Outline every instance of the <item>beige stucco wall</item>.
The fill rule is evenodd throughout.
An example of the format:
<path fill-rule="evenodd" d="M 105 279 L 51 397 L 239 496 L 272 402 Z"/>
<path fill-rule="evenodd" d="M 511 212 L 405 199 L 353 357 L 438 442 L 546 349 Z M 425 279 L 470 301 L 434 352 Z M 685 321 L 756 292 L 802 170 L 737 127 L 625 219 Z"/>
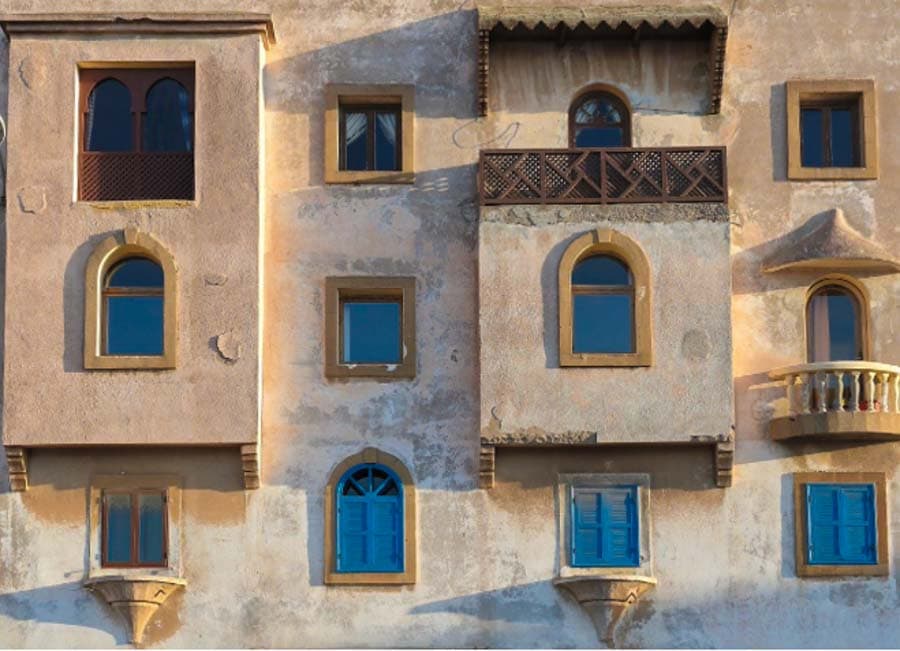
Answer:
<path fill-rule="evenodd" d="M 480 410 L 478 232 L 474 167 L 479 147 L 560 146 L 565 141 L 565 116 L 549 109 L 534 113 L 498 104 L 484 121 L 475 116 L 475 23 L 472 3 L 447 0 L 269 2 L 198 0 L 191 9 L 272 10 L 280 39 L 264 65 L 266 216 L 263 487 L 241 492 L 237 457 L 231 450 L 39 450 L 31 459 L 32 486 L 27 494 L 0 492 L 0 644 L 15 647 L 122 645 L 123 629 L 106 606 L 79 586 L 87 567 L 86 484 L 91 473 L 168 471 L 183 476 L 185 592 L 163 608 L 148 632 L 148 646 L 411 646 L 595 647 L 597 636 L 583 610 L 553 587 L 558 534 L 554 495 L 558 472 L 643 472 L 651 474 L 654 566 L 659 584 L 620 626 L 620 644 L 631 647 L 837 646 L 890 647 L 900 638 L 898 574 L 900 522 L 899 444 L 773 444 L 764 433 L 772 402 L 779 394 L 766 377 L 774 366 L 803 361 L 801 303 L 812 274 L 763 275 L 758 267 L 768 244 L 826 208 L 842 207 L 853 225 L 896 252 L 900 244 L 896 179 L 900 161 L 897 83 L 900 54 L 894 0 L 841 1 L 717 0 L 731 16 L 723 112 L 713 117 L 693 114 L 702 98 L 692 91 L 678 94 L 680 113 L 637 111 L 635 145 L 728 145 L 732 350 L 737 449 L 734 487 L 713 489 L 709 446 L 575 448 L 562 451 L 500 450 L 494 490 L 476 489 Z M 60 278 L 87 239 L 131 223 L 152 226 L 182 265 L 185 297 L 208 317 L 185 315 L 195 328 L 181 344 L 197 371 L 169 374 L 181 396 L 209 383 L 216 392 L 189 404 L 190 418 L 218 437 L 243 436 L 243 421 L 225 418 L 237 400 L 224 387 L 256 350 L 248 339 L 240 363 L 225 367 L 208 347 L 208 338 L 230 326 L 202 284 L 202 275 L 242 261 L 255 244 L 234 222 L 243 174 L 214 184 L 224 201 L 202 218 L 205 231 L 177 232 L 183 212 L 94 213 L 71 207 L 71 117 L 45 124 L 10 108 L 8 118 L 42 124 L 41 138 L 60 143 L 63 157 L 39 151 L 40 183 L 64 192 L 44 214 L 19 215 L 13 202 L 26 170 L 10 171 L 7 236 L 20 235 L 50 248 L 38 282 L 8 282 L 5 341 L 31 335 L 13 324 L 30 317 L 40 325 L 43 364 L 4 395 L 5 410 L 18 410 L 44 391 L 56 391 L 29 423 L 89 421 L 94 435 L 128 426 L 111 407 L 98 415 L 66 386 L 102 395 L 77 373 L 63 373 L 70 345 L 80 352 L 80 289 L 64 300 Z M 331 470 L 339 461 L 371 444 L 402 458 L 418 482 L 419 581 L 409 588 L 326 588 L 322 581 L 323 489 Z M 791 473 L 800 470 L 885 471 L 889 476 L 892 576 L 873 579 L 812 580 L 795 577 Z M 323 278 L 340 274 L 417 275 L 418 374 L 414 381 L 332 383 L 323 379 Z M 881 178 L 860 184 L 785 182 L 783 82 L 791 77 L 874 77 L 878 88 Z M 324 187 L 322 177 L 324 83 L 415 83 L 417 182 L 410 187 Z M 868 277 L 876 361 L 900 363 L 900 275 Z M 245 150 L 230 121 L 208 135 L 204 168 Z M 622 224 L 621 229 L 671 230 L 685 256 L 697 255 L 684 236 L 725 237 L 724 226 Z M 166 56 L 183 48 L 245 70 L 252 55 L 231 59 L 222 43 L 166 40 Z M 529 253 L 529 297 L 539 299 L 541 249 L 525 227 L 509 227 Z M 234 97 L 251 90 L 225 82 L 203 90 L 220 111 L 250 111 Z M 549 317 L 542 303 L 533 303 L 523 329 L 535 346 Z M 83 0 L 89 10 L 147 10 L 146 0 Z M 16 12 L 58 10 L 52 0 L 7 0 L 0 5 Z M 548 226 L 544 251 L 590 225 Z M 665 85 L 623 85 L 663 108 Z M 24 279 L 25 253 L 10 246 L 6 269 Z M 228 317 L 241 324 L 254 299 L 241 293 Z M 71 104 L 62 86 L 50 85 L 50 103 Z M 517 92 L 534 105 L 546 90 L 536 85 Z M 724 246 L 704 268 L 724 273 Z M 678 335 L 666 342 L 673 364 L 680 354 Z M 717 375 L 728 360 L 708 358 Z M 167 0 L 153 10 L 184 8 Z M 54 53 L 45 74 L 56 75 Z M 723 292 L 727 278 L 709 291 Z"/>
<path fill-rule="evenodd" d="M 9 52 L 11 70 L 16 70 L 9 96 L 7 257 L 5 331 L 8 337 L 4 352 L 4 441 L 6 445 L 138 444 L 155 443 L 190 444 L 256 443 L 258 428 L 258 288 L 261 272 L 258 248 L 262 194 L 259 160 L 261 154 L 259 97 L 262 48 L 257 35 L 243 35 L 219 38 L 167 39 L 16 37 Z M 76 179 L 78 64 L 110 61 L 194 61 L 196 78 L 196 199 L 187 206 L 116 208 L 74 201 Z M 85 371 L 83 365 L 85 264 L 95 246 L 112 234 L 121 239 L 125 226 L 148 232 L 168 249 L 178 268 L 178 368 L 170 371 Z M 241 346 L 240 359 L 226 363 L 216 349 L 216 336 L 232 332 Z"/>

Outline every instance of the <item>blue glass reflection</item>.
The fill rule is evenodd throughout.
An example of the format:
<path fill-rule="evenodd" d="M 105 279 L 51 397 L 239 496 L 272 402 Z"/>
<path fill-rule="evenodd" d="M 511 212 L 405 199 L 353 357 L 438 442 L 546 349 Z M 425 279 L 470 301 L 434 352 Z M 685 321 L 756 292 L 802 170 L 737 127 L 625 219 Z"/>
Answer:
<path fill-rule="evenodd" d="M 821 109 L 801 109 L 801 159 L 803 167 L 823 167 L 825 163 L 825 156 L 823 136 L 823 113 Z"/>
<path fill-rule="evenodd" d="M 107 286 L 118 288 L 132 287 L 141 288 L 163 288 L 164 275 L 162 268 L 155 262 L 145 258 L 131 258 L 120 263 L 114 267 L 110 274 Z"/>
<path fill-rule="evenodd" d="M 111 563 L 131 563 L 131 496 L 126 494 L 112 494 L 105 496 L 107 509 L 105 537 L 106 535 L 106 560 Z"/>
<path fill-rule="evenodd" d="M 154 84 L 148 92 L 146 99 L 146 114 L 143 124 L 143 151 L 164 152 L 188 152 L 192 150 L 192 135 L 193 129 L 192 118 L 189 108 L 189 96 L 187 90 L 178 82 L 172 79 L 162 79 Z"/>
<path fill-rule="evenodd" d="M 575 140 L 575 146 L 581 148 L 621 147 L 624 146 L 624 134 L 623 129 L 616 127 L 586 127 L 578 130 Z"/>
<path fill-rule="evenodd" d="M 852 112 L 848 109 L 831 109 L 831 144 L 832 166 L 841 167 L 851 167 L 857 165 L 855 158 L 853 119 Z"/>
<path fill-rule="evenodd" d="M 368 125 L 367 114 L 363 112 L 348 112 L 343 115 L 345 135 L 344 170 L 367 170 L 367 155 Z"/>
<path fill-rule="evenodd" d="M 164 532 L 164 503 L 162 494 L 148 494 L 139 496 L 139 562 L 149 564 L 161 564 L 164 559 L 164 544 L 163 540 Z"/>
<path fill-rule="evenodd" d="M 611 295 L 575 294 L 573 298 L 573 352 L 578 353 L 634 353 L 632 340 L 633 326 L 633 303 L 631 295 Z"/>
<path fill-rule="evenodd" d="M 164 301 L 163 296 L 109 296 L 107 300 L 107 355 L 163 355 Z"/>
<path fill-rule="evenodd" d="M 572 273 L 572 284 L 577 285 L 631 285 L 631 275 L 627 266 L 618 259 L 608 256 L 592 256 L 581 261 L 576 265 Z"/>
<path fill-rule="evenodd" d="M 130 92 L 124 84 L 114 79 L 106 79 L 95 86 L 88 99 L 88 111 L 85 119 L 86 151 L 130 151 L 134 150 Z"/>
<path fill-rule="evenodd" d="M 379 302 L 353 301 L 343 303 L 342 325 L 343 329 L 342 363 L 353 364 L 358 363 L 362 364 L 371 363 L 393 364 L 401 362 L 401 302 Z"/>
<path fill-rule="evenodd" d="M 397 163 L 397 115 L 392 112 L 384 113 L 378 112 L 376 116 L 375 145 L 375 170 L 399 170 Z"/>

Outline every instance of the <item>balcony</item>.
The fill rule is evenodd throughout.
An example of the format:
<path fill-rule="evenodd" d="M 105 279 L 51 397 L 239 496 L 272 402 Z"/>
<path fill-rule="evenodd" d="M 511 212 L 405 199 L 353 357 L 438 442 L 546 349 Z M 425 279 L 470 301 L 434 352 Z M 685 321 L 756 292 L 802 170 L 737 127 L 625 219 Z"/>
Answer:
<path fill-rule="evenodd" d="M 776 440 L 799 438 L 870 440 L 900 439 L 900 366 L 861 361 L 848 361 L 795 365 L 770 372 L 771 379 L 784 381 L 785 401 L 781 401 L 782 413 L 776 413 L 770 424 L 770 435 Z"/>
<path fill-rule="evenodd" d="M 678 147 L 663 148 L 550 149 L 546 150 L 526 149 L 483 150 L 480 155 L 478 178 L 481 205 L 543 204 L 700 203 L 727 203 L 726 151 L 724 147 Z"/>
<path fill-rule="evenodd" d="M 194 196 L 194 152 L 82 152 L 79 156 L 80 173 L 79 194 L 81 201 L 173 200 L 192 200 Z"/>

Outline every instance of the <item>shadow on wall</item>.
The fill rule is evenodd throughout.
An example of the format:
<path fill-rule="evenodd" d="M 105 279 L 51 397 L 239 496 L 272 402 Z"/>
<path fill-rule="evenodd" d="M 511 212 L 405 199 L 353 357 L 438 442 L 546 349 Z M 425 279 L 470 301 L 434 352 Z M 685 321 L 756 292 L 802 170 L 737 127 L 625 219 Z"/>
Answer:
<path fill-rule="evenodd" d="M 110 610 L 95 597 L 86 591 L 79 580 L 65 583 L 28 590 L 21 590 L 0 595 L 0 619 L 5 618 L 12 620 L 36 624 L 56 624 L 64 626 L 103 632 L 112 637 L 116 646 L 126 645 L 128 641 L 122 624 Z M 0 642 L 5 639 L 0 635 Z M 8 644 L 14 642 L 7 639 Z"/>
<path fill-rule="evenodd" d="M 770 128 L 772 160 L 772 178 L 774 182 L 783 182 L 787 180 L 787 146 L 786 87 L 784 83 L 771 85 L 770 98 Z"/>

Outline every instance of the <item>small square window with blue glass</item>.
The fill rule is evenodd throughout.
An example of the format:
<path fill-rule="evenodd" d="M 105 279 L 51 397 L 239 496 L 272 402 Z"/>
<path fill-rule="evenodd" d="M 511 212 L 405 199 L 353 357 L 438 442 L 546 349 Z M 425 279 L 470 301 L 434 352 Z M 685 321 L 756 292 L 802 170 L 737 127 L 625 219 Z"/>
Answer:
<path fill-rule="evenodd" d="M 104 491 L 102 498 L 102 566 L 107 567 L 164 567 L 167 563 L 167 493 L 163 490 L 136 490 L 132 491 Z"/>
<path fill-rule="evenodd" d="M 576 567 L 640 567 L 638 486 L 630 485 L 603 487 L 572 487 L 570 537 L 571 566 Z"/>
<path fill-rule="evenodd" d="M 869 484 L 840 484 L 810 483 L 805 485 L 806 497 L 807 539 L 806 560 L 809 565 L 873 565 L 878 564 L 875 485 Z"/>
<path fill-rule="evenodd" d="M 826 167 L 860 167 L 862 163 L 860 152 L 861 148 L 860 135 L 859 97 L 843 98 L 839 97 L 825 101 L 801 101 L 800 109 L 801 163 L 803 167 L 821 168 Z"/>
<path fill-rule="evenodd" d="M 397 171 L 402 169 L 401 152 L 401 108 L 400 104 L 376 105 L 368 105 L 342 104 L 340 108 L 340 169 L 348 171 Z"/>
<path fill-rule="evenodd" d="M 342 297 L 340 306 L 341 316 L 341 364 L 399 364 L 402 359 L 402 297 L 394 296 L 365 296 Z"/>

